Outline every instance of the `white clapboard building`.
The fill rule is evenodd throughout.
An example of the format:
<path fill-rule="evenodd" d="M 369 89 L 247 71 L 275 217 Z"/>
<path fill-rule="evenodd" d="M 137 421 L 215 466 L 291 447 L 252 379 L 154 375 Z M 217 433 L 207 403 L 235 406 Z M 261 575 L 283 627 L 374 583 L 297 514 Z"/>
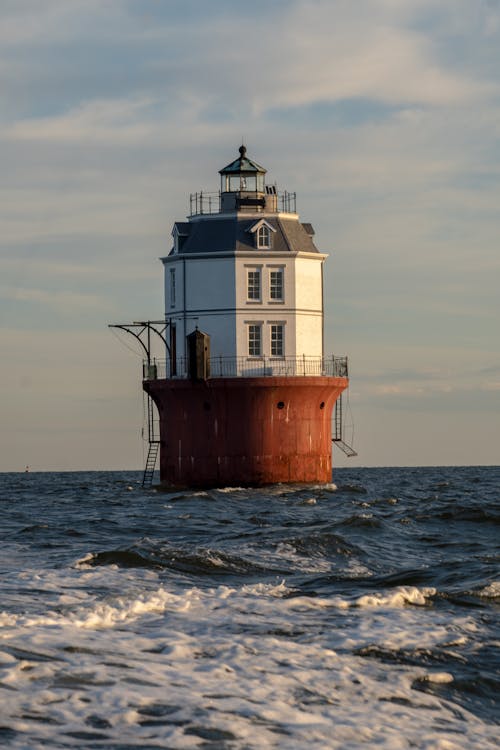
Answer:
<path fill-rule="evenodd" d="M 245 146 L 240 146 L 238 158 L 220 171 L 221 181 L 220 192 L 192 194 L 189 220 L 173 224 L 173 248 L 162 260 L 165 273 L 165 316 L 169 326 L 171 376 L 184 370 L 180 363 L 186 356 L 186 337 L 196 328 L 209 335 L 212 362 L 217 360 L 236 363 L 240 374 L 251 371 L 252 367 L 264 361 L 270 373 L 282 371 L 285 362 L 292 368 L 302 358 L 320 360 L 323 356 L 323 265 L 326 255 L 319 252 L 313 241 L 314 232 L 311 225 L 300 221 L 295 205 L 295 193 L 279 193 L 275 185 L 265 184 L 266 169 L 247 157 Z"/>

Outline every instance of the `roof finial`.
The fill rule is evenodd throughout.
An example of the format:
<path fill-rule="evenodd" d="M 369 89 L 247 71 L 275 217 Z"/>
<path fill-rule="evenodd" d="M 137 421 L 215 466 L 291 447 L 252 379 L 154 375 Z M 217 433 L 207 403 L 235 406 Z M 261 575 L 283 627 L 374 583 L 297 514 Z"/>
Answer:
<path fill-rule="evenodd" d="M 246 152 L 246 147 L 242 144 L 239 149 L 240 156 L 240 160 L 241 159 L 245 158 Z"/>

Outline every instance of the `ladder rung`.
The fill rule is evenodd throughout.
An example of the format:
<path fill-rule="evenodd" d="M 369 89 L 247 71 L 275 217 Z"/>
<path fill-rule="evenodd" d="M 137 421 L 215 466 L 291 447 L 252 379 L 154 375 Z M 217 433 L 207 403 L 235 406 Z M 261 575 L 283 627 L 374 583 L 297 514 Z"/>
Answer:
<path fill-rule="evenodd" d="M 151 486 L 154 474 L 156 463 L 159 447 L 159 441 L 151 441 L 149 445 L 148 455 L 146 461 L 146 465 L 144 470 L 143 477 L 142 486 Z"/>
<path fill-rule="evenodd" d="M 356 451 L 350 446 L 341 439 L 334 438 L 332 441 L 335 444 L 344 452 L 346 456 L 351 457 L 358 455 Z"/>

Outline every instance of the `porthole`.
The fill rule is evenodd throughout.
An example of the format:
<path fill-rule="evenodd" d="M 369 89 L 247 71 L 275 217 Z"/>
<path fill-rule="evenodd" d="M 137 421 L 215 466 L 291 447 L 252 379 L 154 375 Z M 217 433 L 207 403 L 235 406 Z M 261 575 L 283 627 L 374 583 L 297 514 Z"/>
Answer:
<path fill-rule="evenodd" d="M 323 400 L 320 404 L 320 408 L 321 410 L 324 409 L 325 405 L 325 403 Z"/>
<path fill-rule="evenodd" d="M 286 404 L 282 401 L 279 401 L 277 404 L 277 408 L 279 409 L 283 409 L 285 405 Z"/>

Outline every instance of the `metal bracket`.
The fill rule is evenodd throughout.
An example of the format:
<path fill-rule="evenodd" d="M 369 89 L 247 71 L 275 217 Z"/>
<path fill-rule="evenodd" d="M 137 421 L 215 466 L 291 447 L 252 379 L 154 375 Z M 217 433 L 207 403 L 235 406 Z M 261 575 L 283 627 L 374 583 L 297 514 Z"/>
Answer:
<path fill-rule="evenodd" d="M 168 355 L 170 355 L 170 347 L 165 334 L 171 323 L 170 319 L 163 321 L 136 321 L 131 323 L 121 324 L 109 324 L 107 327 L 121 329 L 135 337 L 143 349 L 146 355 L 147 364 L 149 365 L 151 361 L 151 332 L 159 336 L 166 348 Z M 146 333 L 145 342 L 142 336 Z M 139 329 L 137 333 L 134 329 Z"/>

